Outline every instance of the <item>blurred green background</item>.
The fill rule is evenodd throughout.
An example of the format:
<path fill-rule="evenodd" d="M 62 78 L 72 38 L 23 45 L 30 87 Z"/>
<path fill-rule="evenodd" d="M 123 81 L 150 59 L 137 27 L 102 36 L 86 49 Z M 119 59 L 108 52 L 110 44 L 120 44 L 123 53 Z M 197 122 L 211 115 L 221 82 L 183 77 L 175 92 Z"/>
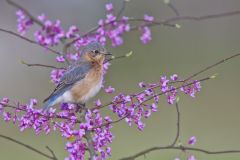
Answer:
<path fill-rule="evenodd" d="M 159 80 L 160 75 L 169 75 L 176 73 L 183 78 L 217 61 L 240 51 L 240 15 L 197 22 L 190 21 L 178 22 L 182 27 L 178 29 L 166 27 L 156 27 L 152 28 L 153 41 L 147 45 L 142 45 L 139 40 L 139 32 L 133 32 L 124 36 L 125 44 L 117 49 L 107 45 L 108 50 L 117 55 L 124 54 L 132 50 L 134 55 L 127 59 L 113 62 L 106 77 L 106 85 L 112 85 L 118 92 L 132 93 L 139 90 L 137 86 L 139 81 L 154 82 Z M 196 147 L 201 147 L 205 149 L 214 150 L 240 149 L 240 115 L 239 95 L 240 85 L 240 59 L 237 58 L 201 75 L 203 77 L 219 73 L 217 78 L 202 84 L 202 90 L 195 99 L 182 95 L 179 104 L 181 112 L 181 131 L 180 138 L 182 143 L 186 143 L 188 138 L 193 135 L 197 136 L 198 140 Z M 21 60 L 32 63 L 53 64 L 55 58 L 53 54 L 48 54 L 41 48 L 7 34 L 0 32 L 0 73 L 1 77 L 0 90 L 0 97 L 7 97 L 25 103 L 31 98 L 36 97 L 40 102 L 51 92 L 54 87 L 49 78 L 50 69 L 40 68 L 30 68 L 20 64 Z M 162 98 L 159 107 L 159 111 L 146 120 L 146 129 L 141 133 L 134 127 L 129 127 L 123 122 L 116 125 L 112 130 L 115 136 L 112 146 L 112 160 L 131 155 L 150 146 L 166 145 L 173 141 L 176 131 L 176 113 L 174 107 L 167 105 L 166 100 Z M 98 19 L 105 16 L 104 4 L 110 1 L 102 0 L 67 0 L 43 0 L 39 1 L 35 0 L 15 0 L 30 10 L 33 15 L 44 13 L 51 19 L 60 19 L 65 29 L 71 25 L 75 24 L 84 32 L 96 25 Z M 41 135 L 36 137 L 31 129 L 21 133 L 14 124 L 5 123 L 1 120 L 0 133 L 13 137 L 46 152 L 45 146 L 47 145 L 52 148 L 61 160 L 68 154 L 64 151 L 65 143 L 59 134 L 53 133 L 49 136 Z M 240 10 L 240 0 L 171 0 L 182 15 L 199 16 L 236 10 Z M 140 17 L 145 13 L 152 15 L 161 20 L 174 16 L 171 10 L 160 0 L 131 0 L 126 9 L 125 15 L 132 17 Z M 45 159 L 35 153 L 4 139 L 0 139 L 0 159 L 11 160 L 15 159 L 40 160 Z M 15 9 L 7 4 L 4 0 L 0 0 L 0 28 L 16 31 L 16 22 Z M 146 155 L 146 159 L 154 160 L 165 159 L 173 160 L 177 154 L 186 160 L 186 154 L 179 151 L 158 151 Z M 208 155 L 196 153 L 197 160 L 240 160 L 240 154 Z M 112 98 L 102 92 L 95 97 L 100 98 L 107 103 Z M 120 9 L 121 1 L 114 0 L 115 9 Z M 104 114 L 108 114 L 109 110 L 104 110 Z M 32 33 L 27 35 L 33 39 Z"/>

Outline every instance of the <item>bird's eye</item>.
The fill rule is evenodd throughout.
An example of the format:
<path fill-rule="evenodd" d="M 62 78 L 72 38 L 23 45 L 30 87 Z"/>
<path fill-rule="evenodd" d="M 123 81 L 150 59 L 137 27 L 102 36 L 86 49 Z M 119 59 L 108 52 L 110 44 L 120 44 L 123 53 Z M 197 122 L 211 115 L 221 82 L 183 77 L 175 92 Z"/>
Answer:
<path fill-rule="evenodd" d="M 94 50 L 95 55 L 96 54 L 99 54 L 99 51 L 98 50 Z"/>

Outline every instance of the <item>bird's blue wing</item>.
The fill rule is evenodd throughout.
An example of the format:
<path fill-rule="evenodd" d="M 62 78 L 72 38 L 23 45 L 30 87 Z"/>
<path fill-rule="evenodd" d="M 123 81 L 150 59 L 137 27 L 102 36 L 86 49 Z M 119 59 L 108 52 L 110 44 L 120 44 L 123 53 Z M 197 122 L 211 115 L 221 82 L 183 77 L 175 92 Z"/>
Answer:
<path fill-rule="evenodd" d="M 64 74 L 60 80 L 59 84 L 57 86 L 49 97 L 44 100 L 45 103 L 46 101 L 46 106 L 45 104 L 44 108 L 48 108 L 51 107 L 51 103 L 55 101 L 58 97 L 62 95 L 63 93 L 72 88 L 72 87 L 76 82 L 80 81 L 85 78 L 86 74 L 88 73 L 91 68 L 91 64 L 87 62 L 83 62 L 75 66 L 71 66 Z"/>

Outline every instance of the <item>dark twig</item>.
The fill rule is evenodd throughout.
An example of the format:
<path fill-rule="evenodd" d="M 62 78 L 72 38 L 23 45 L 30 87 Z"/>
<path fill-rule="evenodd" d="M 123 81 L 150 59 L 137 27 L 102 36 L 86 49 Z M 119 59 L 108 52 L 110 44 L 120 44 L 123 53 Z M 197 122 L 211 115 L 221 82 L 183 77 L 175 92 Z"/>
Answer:
<path fill-rule="evenodd" d="M 0 28 L 0 31 L 3 32 L 7 33 L 14 36 L 24 40 L 28 42 L 39 46 L 42 47 L 47 50 L 52 51 L 50 52 L 54 53 L 58 55 L 60 55 L 62 54 L 57 51 L 45 46 L 43 46 L 36 42 L 32 40 L 18 34 L 14 32 L 4 29 Z"/>
<path fill-rule="evenodd" d="M 10 141 L 20 145 L 36 153 L 38 153 L 38 154 L 43 156 L 49 159 L 56 160 L 58 160 L 56 158 L 49 155 L 31 146 L 21 142 L 10 137 L 0 134 L 1 139 L 2 138 Z"/>
<path fill-rule="evenodd" d="M 120 12 L 118 12 L 116 17 L 118 18 L 116 19 L 119 19 L 121 15 L 122 15 L 126 7 L 126 5 L 128 1 L 129 0 L 123 0 L 122 5 L 119 11 Z"/>
<path fill-rule="evenodd" d="M 53 150 L 48 146 L 46 146 L 47 150 L 49 150 L 49 151 L 52 155 L 52 157 L 56 160 L 57 160 L 57 158 Z"/>
<path fill-rule="evenodd" d="M 176 16 L 179 16 L 180 15 L 178 9 L 171 3 L 173 2 L 168 1 L 167 4 L 168 7 L 173 11 Z"/>
<path fill-rule="evenodd" d="M 231 150 L 215 151 L 211 151 L 199 148 L 190 147 L 180 146 L 170 146 L 160 147 L 156 146 L 158 147 L 152 147 L 144 150 L 140 152 L 135 154 L 135 155 L 119 159 L 120 160 L 134 160 L 139 157 L 142 156 L 147 155 L 145 154 L 149 153 L 153 151 L 164 150 L 175 150 L 188 151 L 192 151 L 199 152 L 207 154 L 225 154 L 236 153 L 240 153 L 240 150 Z"/>
<path fill-rule="evenodd" d="M 219 61 L 218 62 L 206 67 L 206 68 L 203 69 L 198 72 L 197 72 L 194 74 L 190 76 L 186 79 L 183 81 L 185 82 L 193 78 L 202 73 L 215 67 L 221 64 L 230 60 L 239 56 L 240 56 L 240 53 L 236 53 L 238 54 L 235 54 L 231 56 L 226 58 Z"/>
<path fill-rule="evenodd" d="M 179 109 L 178 102 L 176 102 L 176 106 L 175 109 L 176 107 L 177 117 L 177 129 L 176 136 L 172 144 L 171 145 L 171 146 L 175 146 L 175 145 L 177 142 L 179 138 L 180 134 L 180 113 Z"/>
<path fill-rule="evenodd" d="M 22 60 L 22 64 L 26 65 L 30 67 L 36 66 L 37 67 L 41 67 L 55 69 L 64 69 L 66 68 L 53 66 L 52 65 L 38 64 L 33 64 L 27 63 L 23 61 Z"/>
<path fill-rule="evenodd" d="M 181 16 L 170 18 L 164 21 L 161 22 L 164 23 L 169 23 L 173 22 L 186 20 L 195 21 L 199 21 L 212 19 L 219 18 L 227 17 L 231 16 L 238 15 L 240 14 L 240 12 L 238 9 L 237 11 L 225 12 L 224 13 L 212 14 L 201 16 Z"/>

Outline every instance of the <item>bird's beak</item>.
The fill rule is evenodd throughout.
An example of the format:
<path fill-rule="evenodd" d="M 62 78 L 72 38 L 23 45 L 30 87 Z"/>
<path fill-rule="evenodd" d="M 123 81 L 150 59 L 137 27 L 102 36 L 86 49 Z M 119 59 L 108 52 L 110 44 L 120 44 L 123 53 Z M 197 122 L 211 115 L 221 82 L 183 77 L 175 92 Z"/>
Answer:
<path fill-rule="evenodd" d="M 106 52 L 108 53 L 104 53 L 104 55 L 112 55 L 112 53 L 110 52 Z"/>

